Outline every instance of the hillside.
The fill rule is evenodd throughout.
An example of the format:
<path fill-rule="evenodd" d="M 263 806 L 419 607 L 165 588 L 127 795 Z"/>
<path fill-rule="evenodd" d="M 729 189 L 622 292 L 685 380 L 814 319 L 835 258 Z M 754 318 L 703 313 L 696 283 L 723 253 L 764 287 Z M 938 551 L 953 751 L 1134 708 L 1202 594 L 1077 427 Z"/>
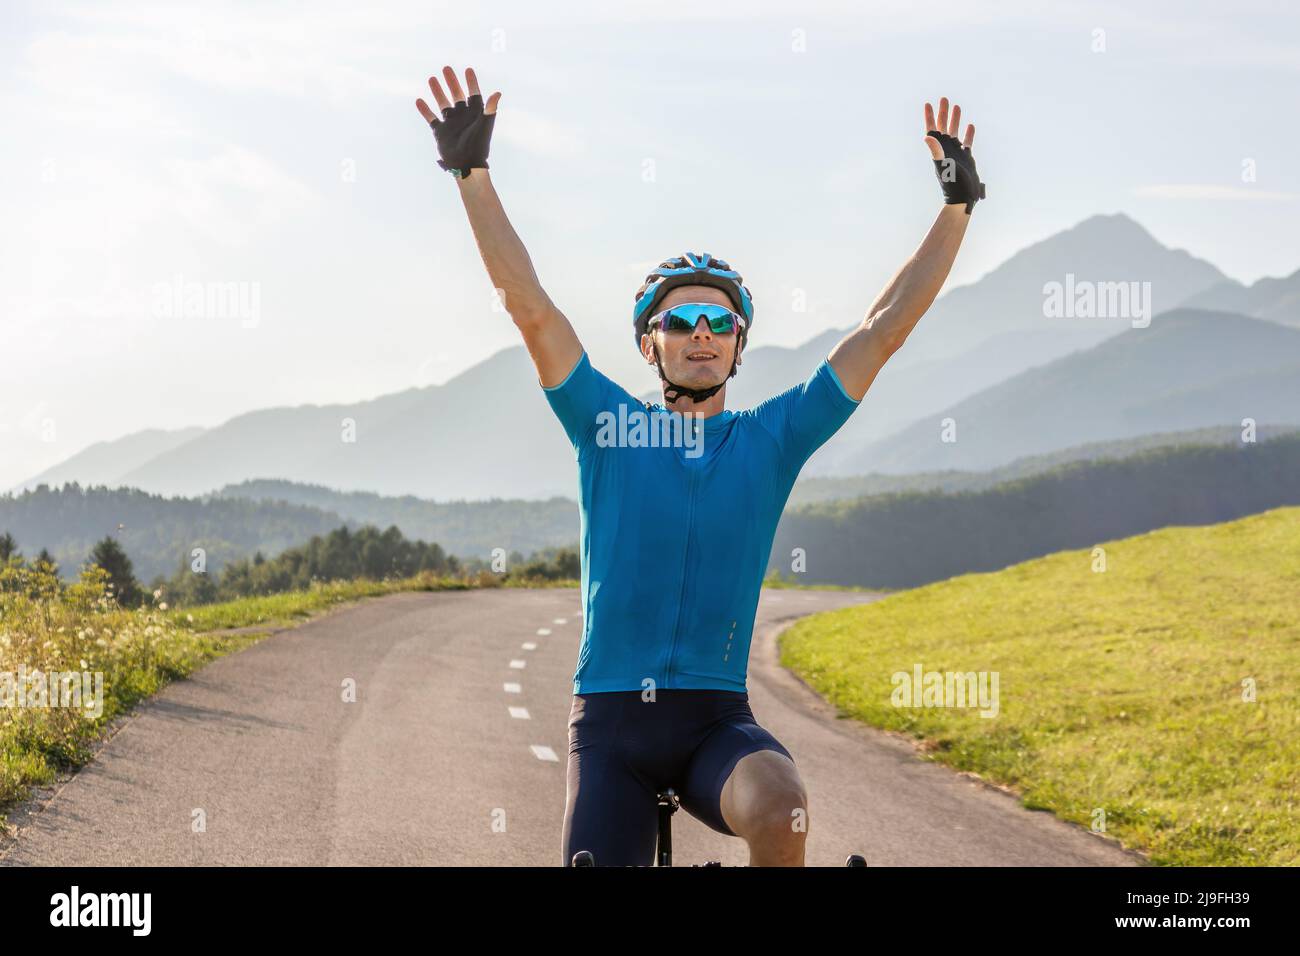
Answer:
<path fill-rule="evenodd" d="M 1248 416 L 1259 424 L 1277 427 L 1300 423 L 1300 331 L 1267 321 L 1222 313 L 1182 309 L 1157 316 L 1149 328 L 1128 330 L 1088 350 L 1027 371 L 963 401 L 937 411 L 888 438 L 870 444 L 837 464 L 849 473 L 875 471 L 898 474 L 948 469 L 983 470 L 1000 467 L 1018 458 L 1094 442 L 1219 425 L 1237 425 Z M 941 421 L 948 417 L 956 422 L 956 442 L 941 441 Z"/>
<path fill-rule="evenodd" d="M 46 484 L 56 488 L 68 482 L 76 482 L 85 485 L 120 485 L 124 476 L 153 458 L 188 442 L 203 432 L 202 428 L 192 427 L 172 431 L 149 429 L 127 435 L 117 440 L 100 442 L 91 445 L 55 466 L 32 477 L 12 490 L 19 491 Z"/>
<path fill-rule="evenodd" d="M 229 561 L 250 556 L 259 550 L 270 556 L 345 524 L 341 516 L 315 508 L 246 500 L 209 500 L 170 499 L 133 489 L 84 488 L 71 483 L 57 490 L 44 486 L 21 494 L 0 496 L 0 529 L 14 535 L 22 552 L 30 559 L 44 547 L 53 554 L 64 577 L 73 577 L 87 559 L 95 542 L 107 535 L 114 535 L 132 560 L 137 577 L 146 583 L 158 575 L 171 576 L 184 561 L 188 566 L 193 548 L 205 548 L 208 570 L 218 571 Z"/>
<path fill-rule="evenodd" d="M 1079 461 L 1047 472 L 982 490 L 956 493 L 907 492 L 789 508 L 782 517 L 772 552 L 771 568 L 789 577 L 791 550 L 801 547 L 807 556 L 807 572 L 792 576 L 800 582 L 891 588 L 915 587 L 965 573 L 995 570 L 1062 549 L 1088 547 L 1100 541 L 1174 525 L 1211 524 L 1286 505 L 1300 505 L 1300 434 L 1293 433 L 1254 445 L 1176 446 L 1141 452 L 1120 460 Z"/>
<path fill-rule="evenodd" d="M 1073 462 L 1103 459 L 1123 459 L 1142 452 L 1163 447 L 1195 445 L 1235 445 L 1241 443 L 1241 427 L 1230 425 L 1144 435 L 1133 438 L 1082 444 L 1041 455 L 1029 456 L 987 471 L 962 471 L 954 470 L 893 475 L 876 473 L 843 477 L 813 477 L 800 479 L 795 485 L 786 508 L 822 502 L 910 491 L 939 491 L 947 493 L 984 490 L 1006 482 L 1036 475 Z M 1257 439 L 1261 442 L 1277 437 L 1296 433 L 1300 426 L 1266 426 L 1258 428 Z"/>
<path fill-rule="evenodd" d="M 436 502 L 412 496 L 388 497 L 366 492 L 341 492 L 318 485 L 308 485 L 272 480 L 257 480 L 223 487 L 212 497 L 282 502 L 325 510 L 358 524 L 372 524 L 382 528 L 396 524 L 407 538 L 440 542 L 450 553 L 466 558 L 479 557 L 487 560 L 495 547 L 526 555 L 552 547 L 574 545 L 579 535 L 577 502 L 570 498 L 556 497 L 540 501 L 516 499 L 493 499 L 485 501 Z"/>
<path fill-rule="evenodd" d="M 1232 312 L 1277 322 L 1300 328 L 1300 269 L 1289 276 L 1281 278 L 1265 277 L 1248 286 L 1232 280 L 1226 280 L 1187 300 L 1184 306 Z"/>
<path fill-rule="evenodd" d="M 166 498 L 132 489 L 64 487 L 0 496 L 0 531 L 11 530 L 28 557 L 48 547 L 71 576 L 86 557 L 95 540 L 110 532 L 118 536 L 145 579 L 170 574 L 193 547 L 206 547 L 213 569 L 258 551 L 269 556 L 340 526 L 398 527 L 407 538 L 434 542 L 463 560 L 488 559 L 495 547 L 527 556 L 550 548 L 573 546 L 580 536 L 576 501 L 558 497 L 542 501 L 508 499 L 473 502 L 435 502 L 409 496 L 391 497 L 271 480 L 257 480 L 229 486 L 197 499 Z M 1004 489 L 1017 480 L 1056 473 L 1069 464 L 1128 459 L 1156 449 L 1236 448 L 1240 441 L 1240 428 L 1226 426 L 1075 447 L 1042 456 L 1026 458 L 988 472 L 947 471 L 905 475 L 872 474 L 842 478 L 802 480 L 796 484 L 781 528 L 797 527 L 820 543 L 823 531 L 798 525 L 823 511 L 802 506 L 818 503 L 848 521 L 863 510 L 904 508 L 912 500 L 916 511 L 949 514 L 945 494 Z M 927 561 L 934 542 L 916 534 L 919 526 L 899 529 L 896 541 L 876 526 L 862 532 L 885 543 L 875 554 L 888 553 L 899 568 Z M 1157 493 L 1150 494 L 1153 505 L 1128 517 L 1150 528 L 1165 515 Z M 1296 432 L 1264 427 L 1258 437 L 1265 445 Z M 952 528 L 935 528 L 936 541 L 945 546 L 954 542 Z M 1105 500 L 1083 495 L 1101 509 L 1109 507 Z M 1151 479 L 1138 475 L 1134 487 L 1146 487 Z M 1037 493 L 1030 483 L 1024 499 L 1028 503 Z M 775 554 L 782 554 L 786 539 L 779 537 Z M 962 528 L 981 519 L 962 516 Z"/>
<path fill-rule="evenodd" d="M 144 580 L 171 575 L 196 546 L 206 549 L 209 569 L 217 572 L 229 562 L 261 552 L 269 557 L 343 526 L 398 527 L 406 538 L 435 543 L 457 558 L 489 560 L 495 547 L 526 556 L 554 547 L 572 546 L 578 538 L 577 502 L 560 498 L 541 502 L 507 501 L 437 503 L 411 498 L 384 498 L 371 494 L 345 494 L 318 487 L 264 481 L 223 488 L 219 493 L 201 498 L 164 497 L 134 489 L 85 488 L 71 484 L 55 490 L 45 486 L 21 494 L 0 496 L 0 532 L 10 531 L 28 558 L 48 547 L 66 576 L 74 576 L 96 541 L 108 534 L 115 535 L 135 564 L 136 575 Z"/>
<path fill-rule="evenodd" d="M 1087 828 L 1102 822 L 1108 835 L 1145 851 L 1156 865 L 1296 865 L 1300 860 L 1300 830 L 1294 808 L 1300 773 L 1300 620 L 1295 613 L 1300 574 L 1300 508 L 1283 508 L 1220 525 L 1170 528 L 1120 540 L 1100 534 L 1082 550 L 1063 551 L 990 574 L 969 574 L 861 606 L 798 621 L 783 637 L 781 659 L 846 717 L 923 739 L 929 757 L 1014 790 L 1028 807 L 1047 810 Z M 943 674 L 985 674 L 988 708 L 939 697 L 912 703 L 900 694 L 916 671 Z M 1105 547 L 1106 567 L 1099 571 L 1091 545 Z"/>

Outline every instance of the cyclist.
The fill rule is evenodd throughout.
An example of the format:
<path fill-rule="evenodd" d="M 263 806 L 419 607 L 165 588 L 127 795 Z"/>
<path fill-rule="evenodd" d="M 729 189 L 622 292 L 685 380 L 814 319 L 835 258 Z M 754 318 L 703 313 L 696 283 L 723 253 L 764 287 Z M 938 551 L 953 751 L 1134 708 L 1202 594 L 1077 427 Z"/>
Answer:
<path fill-rule="evenodd" d="M 647 865 L 654 859 L 658 792 L 672 786 L 689 812 L 717 831 L 746 839 L 752 865 L 803 865 L 808 821 L 806 788 L 788 751 L 753 719 L 746 692 L 746 668 L 757 603 L 778 520 L 802 464 L 850 417 L 880 370 L 932 303 L 949 273 L 976 201 L 984 197 L 971 153 L 974 127 L 959 141 L 960 107 L 924 105 L 926 137 L 946 203 L 918 248 L 880 293 L 862 322 L 834 347 L 805 382 L 742 413 L 725 409 L 726 383 L 738 371 L 754 320 L 753 299 L 736 270 L 706 252 L 663 261 L 634 295 L 634 343 L 660 379 L 664 403 L 642 403 L 595 369 L 568 320 L 545 292 L 489 178 L 487 158 L 500 92 L 484 101 L 473 69 L 465 71 L 467 94 L 451 67 L 444 68 L 448 96 L 435 76 L 428 83 L 439 113 L 417 99 L 418 111 L 433 129 L 443 169 L 452 172 L 488 274 L 531 354 L 544 394 L 568 435 L 578 461 L 584 630 L 574 679 L 562 852 L 566 864 L 577 850 L 590 850 L 599 865 Z"/>

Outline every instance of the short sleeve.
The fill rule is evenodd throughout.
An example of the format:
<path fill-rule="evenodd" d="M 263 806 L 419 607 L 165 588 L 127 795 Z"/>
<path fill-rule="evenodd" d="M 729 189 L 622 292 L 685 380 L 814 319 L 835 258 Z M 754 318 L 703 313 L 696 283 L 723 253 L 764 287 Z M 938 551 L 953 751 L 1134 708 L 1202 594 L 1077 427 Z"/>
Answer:
<path fill-rule="evenodd" d="M 786 468 L 797 472 L 816 450 L 832 437 L 861 403 L 847 393 L 829 361 L 823 360 L 807 381 L 765 401 L 754 412 L 780 443 Z"/>
<path fill-rule="evenodd" d="M 630 400 L 626 393 L 591 365 L 588 354 L 584 351 L 578 362 L 562 382 L 554 386 L 542 388 L 555 415 L 560 422 L 576 452 L 580 455 L 590 440 L 597 425 L 597 417 L 600 412 L 609 408 L 620 400 Z"/>

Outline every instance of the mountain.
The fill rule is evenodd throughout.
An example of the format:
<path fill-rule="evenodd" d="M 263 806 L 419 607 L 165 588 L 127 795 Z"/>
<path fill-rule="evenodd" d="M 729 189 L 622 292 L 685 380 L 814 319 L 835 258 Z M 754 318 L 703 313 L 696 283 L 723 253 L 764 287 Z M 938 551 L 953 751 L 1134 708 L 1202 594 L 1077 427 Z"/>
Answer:
<path fill-rule="evenodd" d="M 122 478 L 153 458 L 186 443 L 201 434 L 205 430 L 199 426 L 169 431 L 150 429 L 130 434 L 120 439 L 95 443 L 60 463 L 27 480 L 12 490 L 19 491 L 34 488 L 42 483 L 57 488 L 67 482 L 76 482 L 86 485 L 120 485 Z"/>
<path fill-rule="evenodd" d="M 1052 282 L 1095 283 L 1148 282 L 1153 312 L 1165 311 L 1227 279 L 1216 267 L 1183 251 L 1164 247 L 1130 217 L 1120 214 L 1095 216 L 1026 248 L 974 283 L 952 289 L 939 298 L 877 378 L 861 408 L 804 469 L 809 476 L 862 472 L 857 453 L 865 446 L 894 433 L 922 415 L 933 413 L 1028 369 L 1093 346 L 1132 327 L 1134 318 L 1050 318 L 1045 315 L 1045 285 Z M 822 334 L 812 346 L 786 350 L 758 349 L 729 388 L 729 402 L 746 408 L 804 379 L 848 328 Z"/>
<path fill-rule="evenodd" d="M 1239 425 L 1243 417 L 1273 427 L 1300 423 L 1300 332 L 1269 321 L 1201 310 L 1181 309 L 1158 316 L 1147 329 L 1132 329 L 1089 349 L 1030 370 L 928 416 L 895 434 L 847 456 L 841 464 L 846 470 L 900 473 L 955 468 L 975 470 L 994 468 L 1018 458 L 1091 442 L 1215 425 Z M 941 442 L 941 420 L 950 418 L 956 422 L 956 442 Z"/>
<path fill-rule="evenodd" d="M 99 469 L 88 479 L 91 462 L 72 459 L 45 473 L 63 480 L 100 481 L 170 495 L 200 495 L 254 478 L 276 479 L 393 496 L 412 495 L 430 499 L 547 498 L 576 493 L 574 456 L 537 385 L 535 372 L 524 349 L 504 349 L 441 386 L 406 390 L 361 403 L 268 409 L 242 415 L 149 455 L 121 455 L 127 467 Z M 879 376 L 863 406 L 806 467 L 806 475 L 854 474 L 879 469 L 862 452 L 920 419 L 954 405 L 1020 373 L 1082 350 L 1131 328 L 1130 318 L 1058 319 L 1045 317 L 1043 285 L 1052 281 L 1149 282 L 1156 313 L 1227 281 L 1214 267 L 1181 251 L 1166 249 L 1128 216 L 1095 216 L 1023 250 L 978 281 L 943 295 Z M 805 379 L 847 330 L 827 330 L 795 348 L 755 347 L 728 388 L 730 407 L 747 408 Z"/>
<path fill-rule="evenodd" d="M 1218 284 L 1187 300 L 1185 306 L 1232 312 L 1265 319 L 1300 328 L 1300 270 L 1284 278 L 1265 277 L 1248 286 L 1231 279 Z"/>
<path fill-rule="evenodd" d="M 949 290 L 929 311 L 897 356 L 899 367 L 960 355 L 979 343 L 1004 333 L 1049 332 L 1075 332 L 1093 336 L 1093 343 L 1132 327 L 1132 316 L 1056 318 L 1045 315 L 1045 286 L 1050 283 L 1093 283 L 1150 283 L 1151 315 L 1172 309 L 1227 278 L 1215 266 L 1184 251 L 1165 247 L 1128 215 L 1094 215 L 1069 229 L 1029 246 L 974 283 Z"/>
<path fill-rule="evenodd" d="M 258 476 L 391 495 L 413 494 L 438 499 L 535 498 L 574 493 L 576 470 L 572 452 L 537 383 L 536 373 L 523 347 L 504 349 L 441 386 L 414 389 L 355 404 L 268 409 L 240 416 L 156 457 L 120 478 L 123 484 L 165 494 L 197 495 Z"/>

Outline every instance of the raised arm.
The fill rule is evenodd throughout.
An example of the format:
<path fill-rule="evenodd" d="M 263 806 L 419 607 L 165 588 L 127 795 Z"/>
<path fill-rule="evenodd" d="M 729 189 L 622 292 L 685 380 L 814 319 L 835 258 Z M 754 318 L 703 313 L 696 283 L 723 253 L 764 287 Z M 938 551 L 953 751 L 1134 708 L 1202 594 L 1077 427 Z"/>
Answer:
<path fill-rule="evenodd" d="M 921 244 L 880 292 L 861 324 L 836 345 L 828 358 L 847 393 L 856 400 L 861 400 L 887 360 L 898 350 L 937 296 L 947 278 L 970 221 L 970 211 L 983 194 L 970 150 L 974 136 L 974 125 L 968 125 L 963 142 L 956 139 L 961 115 L 960 106 L 954 106 L 950 116 L 948 100 L 941 98 L 937 123 L 931 104 L 925 103 L 926 142 L 934 161 L 946 202 Z"/>
<path fill-rule="evenodd" d="M 487 170 L 487 151 L 501 93 L 493 93 L 484 105 L 474 70 L 466 69 L 467 98 L 452 67 L 444 67 L 443 75 L 452 97 L 449 101 L 436 77 L 429 77 L 429 88 L 442 114 L 440 119 L 422 98 L 416 101 L 417 110 L 433 129 L 441 158 L 439 165 L 455 176 L 475 240 L 492 283 L 523 338 L 544 388 L 562 382 L 582 356 L 583 348 L 571 324 L 550 299 L 542 287 L 524 245 L 510 223 Z"/>

